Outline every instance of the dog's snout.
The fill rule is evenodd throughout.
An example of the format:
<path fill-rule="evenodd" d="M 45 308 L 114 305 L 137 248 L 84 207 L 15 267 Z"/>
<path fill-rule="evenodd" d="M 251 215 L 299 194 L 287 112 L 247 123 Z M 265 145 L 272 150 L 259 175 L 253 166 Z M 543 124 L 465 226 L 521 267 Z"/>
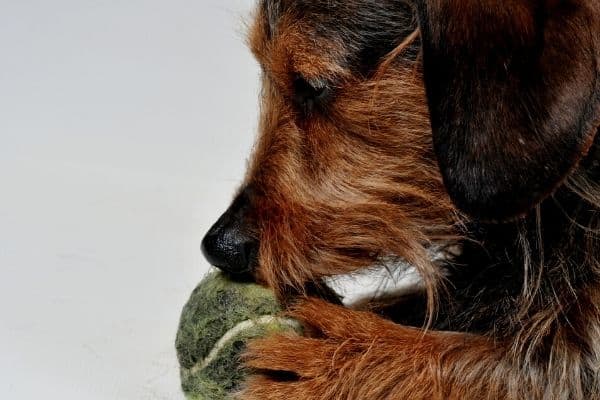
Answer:
<path fill-rule="evenodd" d="M 249 202 L 247 196 L 243 193 L 235 200 L 231 206 L 219 219 L 207 233 L 202 242 L 202 252 L 210 264 L 228 273 L 239 276 L 250 274 L 257 264 L 258 242 L 253 236 L 247 220 L 247 211 L 249 207 Z"/>

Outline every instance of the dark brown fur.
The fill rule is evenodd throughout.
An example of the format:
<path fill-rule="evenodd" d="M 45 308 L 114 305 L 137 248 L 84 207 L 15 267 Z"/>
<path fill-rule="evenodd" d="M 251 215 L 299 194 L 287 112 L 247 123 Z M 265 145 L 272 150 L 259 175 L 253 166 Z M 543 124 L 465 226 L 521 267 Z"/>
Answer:
<path fill-rule="evenodd" d="M 455 2 L 456 9 L 445 9 L 442 1 L 416 1 L 416 14 L 408 2 L 396 0 L 299 1 L 262 0 L 250 37 L 251 48 L 264 69 L 260 136 L 243 186 L 250 205 L 246 219 L 260 243 L 255 278 L 286 298 L 291 294 L 306 294 L 305 288 L 327 277 L 402 259 L 418 267 L 425 289 L 386 306 L 373 306 L 373 312 L 355 311 L 315 299 L 301 301 L 289 312 L 306 326 L 307 337 L 275 336 L 252 343 L 246 361 L 257 372 L 239 396 L 245 400 L 336 399 L 507 399 L 600 399 L 600 143 L 591 144 L 598 125 L 598 103 L 591 102 L 584 111 L 575 108 L 547 123 L 549 106 L 542 101 L 527 119 L 515 99 L 515 117 L 503 114 L 482 121 L 481 110 L 497 100 L 498 112 L 510 113 L 516 91 L 501 87 L 502 78 L 493 71 L 481 86 L 472 85 L 477 104 L 468 104 L 459 82 L 447 85 L 448 76 L 432 67 L 431 60 L 451 56 L 452 79 L 479 83 L 461 57 L 495 54 L 493 49 L 469 41 L 482 33 L 468 27 L 484 16 L 499 17 L 481 30 L 495 40 L 509 25 L 517 44 L 534 40 L 541 15 L 548 17 L 551 35 L 558 35 L 554 24 L 557 10 L 567 11 L 569 38 L 583 40 L 593 54 L 599 41 L 599 1 L 577 2 L 510 1 L 511 13 L 491 5 L 482 14 L 474 0 Z M 553 130 L 542 138 L 533 161 L 515 150 L 523 123 Z M 599 99 L 597 82 L 585 81 L 587 75 L 598 77 L 598 69 L 582 62 L 563 73 L 577 74 L 575 88 Z M 583 112 L 578 131 L 566 139 L 565 156 L 555 154 L 555 126 L 569 126 Z M 560 80 L 572 78 L 541 66 L 536 72 L 551 77 L 544 100 L 560 95 Z M 458 248 L 462 251 L 445 262 L 432 262 L 431 252 Z M 499 182 L 497 177 L 522 174 L 530 168 L 525 185 Z M 317 98 L 307 102 L 297 95 L 309 85 L 316 87 Z M 505 130 L 501 143 L 483 144 L 494 129 Z M 541 187 L 527 188 L 541 170 L 546 171 Z M 499 58 L 512 51 L 512 43 L 500 43 Z M 483 162 L 467 154 L 484 145 Z M 546 57 L 565 48 L 562 35 Z M 442 93 L 430 85 L 454 86 L 453 93 Z M 462 133 L 482 128 L 481 140 Z M 475 218 L 464 218 L 451 202 L 448 191 L 459 208 Z M 529 66 L 518 65 L 515 74 L 530 74 Z M 583 31 L 575 24 L 587 19 L 592 24 Z M 419 15 L 423 36 L 419 38 L 415 16 Z M 463 173 L 464 182 L 453 181 L 454 173 Z M 438 55 L 445 42 L 448 55 Z M 429 109 L 435 115 L 432 133 Z M 485 221 L 506 219 L 512 222 L 491 223 Z M 511 170 L 497 175 L 499 166 Z"/>

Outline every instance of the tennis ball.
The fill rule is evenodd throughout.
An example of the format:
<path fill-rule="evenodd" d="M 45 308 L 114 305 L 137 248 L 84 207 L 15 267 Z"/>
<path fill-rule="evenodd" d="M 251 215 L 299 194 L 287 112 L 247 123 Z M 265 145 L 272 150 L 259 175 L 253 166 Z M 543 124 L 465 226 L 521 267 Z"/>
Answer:
<path fill-rule="evenodd" d="M 182 389 L 189 400 L 222 400 L 229 399 L 229 395 L 240 389 L 247 373 L 240 361 L 240 356 L 249 340 L 265 336 L 270 333 L 292 331 L 300 332 L 299 324 L 291 320 L 276 316 L 282 311 L 272 291 L 255 284 L 235 282 L 218 272 L 212 270 L 196 288 L 183 309 L 176 339 L 176 347 L 180 368 Z"/>

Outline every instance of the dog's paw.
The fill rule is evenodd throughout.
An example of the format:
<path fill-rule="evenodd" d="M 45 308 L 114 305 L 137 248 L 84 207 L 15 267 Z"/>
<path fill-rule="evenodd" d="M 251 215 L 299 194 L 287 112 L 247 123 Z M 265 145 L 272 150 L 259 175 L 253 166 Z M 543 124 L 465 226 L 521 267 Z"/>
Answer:
<path fill-rule="evenodd" d="M 403 328 L 369 313 L 358 312 L 317 300 L 308 300 L 292 310 L 291 315 L 302 323 L 307 336 L 289 335 L 277 335 L 251 342 L 246 357 L 246 364 L 257 373 L 247 383 L 245 390 L 238 397 L 245 400 L 279 400 L 312 399 L 319 400 L 372 398 L 373 395 L 384 396 L 392 389 L 381 380 L 372 378 L 379 375 L 382 379 L 398 361 L 398 346 L 402 345 L 401 341 Z"/>

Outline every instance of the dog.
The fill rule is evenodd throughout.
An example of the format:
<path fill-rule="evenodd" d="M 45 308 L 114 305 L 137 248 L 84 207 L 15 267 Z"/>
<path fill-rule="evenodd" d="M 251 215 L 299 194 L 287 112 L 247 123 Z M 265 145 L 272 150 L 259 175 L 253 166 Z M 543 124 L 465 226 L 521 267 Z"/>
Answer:
<path fill-rule="evenodd" d="M 290 307 L 289 314 L 305 325 L 305 337 L 273 336 L 250 344 L 245 363 L 256 372 L 239 394 L 240 399 L 441 399 L 600 399 L 600 8 L 600 0 L 563 1 L 397 0 L 260 0 L 250 35 L 249 46 L 262 67 L 261 119 L 258 140 L 244 182 L 232 204 L 202 240 L 202 249 L 209 262 L 239 279 L 252 279 L 272 288 Z M 354 309 L 340 305 L 325 283 L 328 278 L 383 266 L 394 271 L 403 261 L 415 266 L 421 281 L 411 290 Z"/>

